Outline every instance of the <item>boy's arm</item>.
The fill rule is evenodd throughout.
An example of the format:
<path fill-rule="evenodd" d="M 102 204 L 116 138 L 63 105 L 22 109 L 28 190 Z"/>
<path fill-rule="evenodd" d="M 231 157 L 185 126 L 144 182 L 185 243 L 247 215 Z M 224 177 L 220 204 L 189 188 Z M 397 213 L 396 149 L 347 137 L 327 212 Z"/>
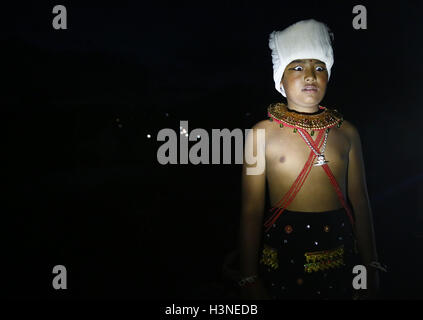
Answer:
<path fill-rule="evenodd" d="M 242 174 L 242 199 L 241 210 L 240 233 L 240 269 L 242 277 L 246 277 L 258 274 L 258 264 L 259 248 L 262 229 L 262 220 L 265 204 L 265 176 L 265 168 L 265 139 L 258 139 L 257 129 L 264 129 L 258 124 L 252 128 L 247 137 L 245 143 L 244 162 Z M 247 160 L 248 155 L 253 155 L 257 157 L 257 164 L 248 164 Z M 262 168 L 252 172 L 247 173 L 247 168 Z"/>
<path fill-rule="evenodd" d="M 349 153 L 348 176 L 348 196 L 351 202 L 356 219 L 355 228 L 357 239 L 358 249 L 364 264 L 367 265 L 372 261 L 378 261 L 375 240 L 371 208 L 367 188 L 364 163 L 363 158 L 361 142 L 359 134 L 357 130 L 352 124 L 348 124 L 348 129 L 351 143 Z M 378 278 L 375 270 L 367 268 L 369 281 L 369 287 L 378 286 Z"/>

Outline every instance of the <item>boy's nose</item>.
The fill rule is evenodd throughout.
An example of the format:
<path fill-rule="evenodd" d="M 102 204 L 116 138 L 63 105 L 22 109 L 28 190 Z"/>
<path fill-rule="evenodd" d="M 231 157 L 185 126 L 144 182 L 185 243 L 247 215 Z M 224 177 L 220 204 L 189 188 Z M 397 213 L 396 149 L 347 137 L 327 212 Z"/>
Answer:
<path fill-rule="evenodd" d="M 313 73 L 311 73 L 305 76 L 305 81 L 308 82 L 312 82 L 316 81 L 316 75 Z"/>
<path fill-rule="evenodd" d="M 314 82 L 316 79 L 315 73 L 312 71 L 308 72 L 305 75 L 305 81 L 308 82 Z"/>

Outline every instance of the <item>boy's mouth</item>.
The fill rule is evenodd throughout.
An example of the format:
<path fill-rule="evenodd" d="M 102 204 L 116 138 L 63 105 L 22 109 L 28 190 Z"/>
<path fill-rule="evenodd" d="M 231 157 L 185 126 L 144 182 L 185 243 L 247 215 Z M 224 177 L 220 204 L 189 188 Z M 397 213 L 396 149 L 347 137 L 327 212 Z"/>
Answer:
<path fill-rule="evenodd" d="M 302 91 L 311 92 L 317 92 L 317 86 L 313 85 L 309 85 L 305 86 L 302 90 Z"/>

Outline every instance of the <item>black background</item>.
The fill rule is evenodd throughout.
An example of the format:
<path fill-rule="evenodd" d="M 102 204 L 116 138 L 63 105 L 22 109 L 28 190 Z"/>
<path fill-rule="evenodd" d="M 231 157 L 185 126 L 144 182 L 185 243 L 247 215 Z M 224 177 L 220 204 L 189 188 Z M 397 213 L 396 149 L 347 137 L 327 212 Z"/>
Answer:
<path fill-rule="evenodd" d="M 163 299 L 231 298 L 231 284 L 221 275 L 225 256 L 236 249 L 240 206 L 240 183 L 241 165 L 159 165 L 156 156 L 158 147 L 157 134 L 163 127 L 179 131 L 179 120 L 189 120 L 189 128 L 247 129 L 265 117 L 267 104 L 283 99 L 274 87 L 268 36 L 272 30 L 280 30 L 299 20 L 311 18 L 327 23 L 335 34 L 334 50 L 335 60 L 326 96 L 321 104 L 338 110 L 360 131 L 380 260 L 389 265 L 389 273 L 382 276 L 382 296 L 386 298 L 422 298 L 423 280 L 420 274 L 423 229 L 421 207 L 422 168 L 421 163 L 421 88 L 423 70 L 421 38 L 423 7 L 419 2 L 386 3 L 309 1 L 280 1 L 276 2 L 234 1 L 225 5 L 181 2 L 152 4 L 120 1 L 112 4 L 101 3 L 79 4 L 75 2 L 18 4 L 4 7 L 0 33 L 2 46 L 2 179 L 5 188 L 2 213 L 4 242 L 2 290 L 8 298 L 130 298 Z M 68 274 L 68 290 L 57 291 L 52 288 L 53 266 L 65 264 Z M 67 7 L 68 30 L 54 30 L 52 7 L 61 3 Z M 354 30 L 352 7 L 361 3 L 367 7 L 368 30 Z"/>

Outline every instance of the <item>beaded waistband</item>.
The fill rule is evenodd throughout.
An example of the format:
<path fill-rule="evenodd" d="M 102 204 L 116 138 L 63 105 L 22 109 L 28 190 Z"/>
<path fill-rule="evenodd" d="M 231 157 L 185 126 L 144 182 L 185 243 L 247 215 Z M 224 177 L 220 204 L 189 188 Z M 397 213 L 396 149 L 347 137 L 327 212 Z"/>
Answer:
<path fill-rule="evenodd" d="M 276 249 L 269 246 L 265 244 L 263 250 L 262 257 L 260 261 L 263 265 L 267 265 L 269 267 L 273 269 L 278 269 L 279 265 L 278 260 L 278 254 Z"/>
<path fill-rule="evenodd" d="M 328 250 L 309 252 L 304 253 L 305 258 L 304 271 L 308 273 L 323 271 L 330 269 L 334 269 L 345 265 L 344 260 L 344 246 L 342 245 L 336 248 Z M 262 252 L 262 256 L 260 260 L 260 263 L 274 270 L 279 269 L 278 253 L 277 249 L 271 247 L 265 244 Z"/>
<path fill-rule="evenodd" d="M 307 252 L 304 254 L 306 259 L 306 263 L 304 265 L 304 271 L 308 273 L 327 270 L 330 269 L 337 268 L 344 265 L 344 258 L 343 260 L 344 252 L 344 247 L 343 245 L 334 249 L 312 252 Z"/>

